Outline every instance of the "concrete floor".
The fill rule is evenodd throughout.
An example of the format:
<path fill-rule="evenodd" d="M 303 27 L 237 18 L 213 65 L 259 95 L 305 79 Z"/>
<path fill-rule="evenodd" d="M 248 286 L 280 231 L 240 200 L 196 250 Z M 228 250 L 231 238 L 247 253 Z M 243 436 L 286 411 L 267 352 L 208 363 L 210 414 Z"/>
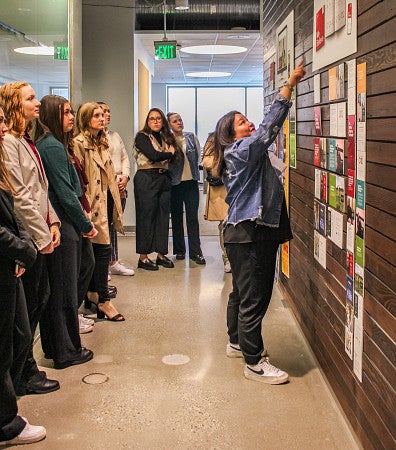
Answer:
<path fill-rule="evenodd" d="M 276 287 L 270 308 L 263 325 L 263 334 L 272 362 L 289 373 L 291 380 L 287 385 L 273 386 L 246 380 L 243 375 L 243 360 L 225 357 L 227 338 L 225 323 L 226 304 L 231 285 L 231 275 L 224 274 L 217 236 L 204 236 L 202 242 L 207 265 L 199 266 L 188 260 L 175 262 L 176 268 L 149 272 L 138 268 L 134 277 L 113 276 L 112 283 L 118 287 L 117 306 L 126 318 L 126 322 L 97 321 L 93 332 L 82 336 L 83 344 L 94 351 L 95 358 L 86 364 L 59 370 L 52 369 L 52 361 L 44 359 L 38 344 L 36 350 L 39 363 L 51 377 L 60 380 L 61 390 L 50 394 L 23 397 L 19 401 L 20 414 L 27 416 L 31 423 L 45 425 L 48 433 L 46 440 L 31 446 L 36 449 L 277 449 L 360 449 L 328 387 L 309 348 L 287 305 Z M 136 268 L 137 259 L 133 237 L 120 237 L 120 256 L 126 265 Z M 103 373 L 109 380 L 101 384 L 85 384 L 82 378 L 93 373 Z M 180 365 L 165 364 L 161 359 L 170 355 L 183 355 L 188 362 Z"/>

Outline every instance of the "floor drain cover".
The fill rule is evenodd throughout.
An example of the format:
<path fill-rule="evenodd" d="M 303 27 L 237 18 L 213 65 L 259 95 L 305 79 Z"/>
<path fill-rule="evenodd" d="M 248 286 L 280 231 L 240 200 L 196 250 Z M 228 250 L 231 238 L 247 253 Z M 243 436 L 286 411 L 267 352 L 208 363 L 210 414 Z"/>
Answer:
<path fill-rule="evenodd" d="M 110 379 L 109 378 L 107 375 L 100 373 L 92 373 L 83 377 L 82 381 L 87 384 L 101 384 L 106 382 Z"/>
<path fill-rule="evenodd" d="M 173 355 L 168 355 L 163 357 L 162 360 L 163 363 L 169 365 L 182 365 L 187 363 L 191 360 L 188 356 L 180 354 L 171 354 Z"/>

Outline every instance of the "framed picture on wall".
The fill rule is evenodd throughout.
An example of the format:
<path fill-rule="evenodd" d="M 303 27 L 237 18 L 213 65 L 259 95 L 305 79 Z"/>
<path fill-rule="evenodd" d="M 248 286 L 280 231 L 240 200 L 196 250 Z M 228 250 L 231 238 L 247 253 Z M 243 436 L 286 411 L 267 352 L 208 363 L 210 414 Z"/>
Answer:
<path fill-rule="evenodd" d="M 292 10 L 285 20 L 277 27 L 276 34 L 276 88 L 281 87 L 288 78 L 291 72 L 294 68 L 294 11 Z"/>

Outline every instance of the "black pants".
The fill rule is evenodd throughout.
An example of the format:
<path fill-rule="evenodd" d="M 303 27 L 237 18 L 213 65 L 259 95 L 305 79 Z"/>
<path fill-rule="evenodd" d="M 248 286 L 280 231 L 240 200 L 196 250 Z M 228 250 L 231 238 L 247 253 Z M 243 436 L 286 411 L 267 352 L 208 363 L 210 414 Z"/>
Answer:
<path fill-rule="evenodd" d="M 81 255 L 80 268 L 78 280 L 78 306 L 80 307 L 85 298 L 89 288 L 94 270 L 95 264 L 95 258 L 91 241 L 89 238 L 82 237 Z"/>
<path fill-rule="evenodd" d="M 52 254 L 48 255 L 48 272 L 50 288 L 50 295 L 41 317 L 40 324 L 41 344 L 46 357 L 60 363 L 70 361 L 81 353 L 81 342 L 79 333 L 78 310 L 78 278 L 80 269 L 81 251 L 81 234 L 77 232 L 70 220 L 66 215 L 57 211 L 62 224 L 61 242 Z"/>
<path fill-rule="evenodd" d="M 49 288 L 47 266 L 47 255 L 38 253 L 34 265 L 23 274 L 22 281 L 24 289 L 29 320 L 31 333 L 31 337 L 30 348 L 25 362 L 20 381 L 21 390 L 28 383 L 31 378 L 38 374 L 39 370 L 33 355 L 33 341 L 36 329 L 49 295 Z"/>
<path fill-rule="evenodd" d="M 1 310 L 0 319 L 0 334 L 1 338 L 0 345 L 0 441 L 10 440 L 17 436 L 23 429 L 26 423 L 17 415 L 18 411 L 17 402 L 13 381 L 17 383 L 24 365 L 31 343 L 31 333 L 26 303 L 22 283 L 19 278 L 15 283 L 8 285 L 0 285 L 0 306 Z"/>
<path fill-rule="evenodd" d="M 93 292 L 97 292 L 99 297 L 99 302 L 102 303 L 110 299 L 108 291 L 108 267 L 110 262 L 111 252 L 110 244 L 100 244 L 92 243 L 92 246 L 95 260 L 95 264 L 93 274 L 90 285 L 89 290 Z"/>
<path fill-rule="evenodd" d="M 173 254 L 181 253 L 185 255 L 186 249 L 184 237 L 183 214 L 183 206 L 185 210 L 189 252 L 189 256 L 202 255 L 199 233 L 198 208 L 199 208 L 199 193 L 198 182 L 195 180 L 183 181 L 177 185 L 172 186 L 171 195 L 171 210 L 172 226 L 173 248 Z"/>
<path fill-rule="evenodd" d="M 272 294 L 277 250 L 279 245 L 277 241 L 260 241 L 249 243 L 240 244 L 238 243 L 226 244 L 226 248 L 233 274 L 233 290 L 229 297 L 227 312 L 227 325 L 230 342 L 240 345 L 243 355 L 247 364 L 257 364 L 260 360 L 264 348 L 262 336 L 262 321 L 269 305 Z"/>
<path fill-rule="evenodd" d="M 136 252 L 139 254 L 149 254 L 153 252 L 157 252 L 166 255 L 168 251 L 169 221 L 170 209 L 170 196 L 171 184 L 169 176 L 165 173 L 160 173 L 156 170 L 138 170 L 134 177 L 135 210 L 136 212 Z"/>

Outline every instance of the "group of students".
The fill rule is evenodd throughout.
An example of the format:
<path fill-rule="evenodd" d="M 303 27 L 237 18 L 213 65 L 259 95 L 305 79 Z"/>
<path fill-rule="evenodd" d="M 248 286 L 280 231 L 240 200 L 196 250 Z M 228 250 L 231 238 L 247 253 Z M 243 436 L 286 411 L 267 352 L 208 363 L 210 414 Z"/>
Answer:
<path fill-rule="evenodd" d="M 78 309 L 89 292 L 88 304 L 96 303 L 98 317 L 120 322 L 126 319 L 116 309 L 111 299 L 114 295 L 108 286 L 109 264 L 119 264 L 117 255 L 111 256 L 110 230 L 123 233 L 122 204 L 129 175 L 117 174 L 109 150 L 109 140 L 106 136 L 104 105 L 89 101 L 79 107 L 75 121 L 70 103 L 62 97 L 48 94 L 39 102 L 32 87 L 23 81 L 0 86 L 0 302 L 3 312 L 0 316 L 0 443 L 19 444 L 39 441 L 47 435 L 44 427 L 30 425 L 26 419 L 18 415 L 16 396 L 51 392 L 60 388 L 58 381 L 48 379 L 44 371 L 40 371 L 33 357 L 33 337 L 39 321 L 43 351 L 46 357 L 53 359 L 55 369 L 61 369 L 91 360 L 94 352 L 81 346 Z M 292 73 L 257 130 L 239 111 L 232 111 L 218 120 L 210 148 L 213 175 L 222 178 L 225 187 L 228 215 L 223 227 L 224 243 L 233 272 L 233 289 L 230 295 L 227 310 L 228 341 L 226 356 L 245 358 L 245 378 L 280 385 L 288 380 L 288 374 L 269 363 L 268 358 L 262 358 L 264 347 L 260 326 L 271 299 L 277 247 L 292 238 L 282 183 L 282 166 L 269 149 L 288 113 L 292 91 L 306 72 L 302 61 Z M 136 250 L 139 255 L 138 267 L 148 270 L 175 267 L 168 255 L 169 211 L 172 215 L 174 250 L 177 259 L 184 259 L 186 254 L 183 227 L 183 204 L 186 212 L 189 258 L 199 264 L 205 264 L 200 245 L 198 219 L 198 176 L 199 144 L 193 133 L 184 133 L 182 118 L 176 113 L 164 114 L 159 108 L 151 108 L 143 128 L 135 138 L 137 169 L 134 179 L 136 218 Z M 158 253 L 155 262 L 147 256 L 154 252 Z"/>

